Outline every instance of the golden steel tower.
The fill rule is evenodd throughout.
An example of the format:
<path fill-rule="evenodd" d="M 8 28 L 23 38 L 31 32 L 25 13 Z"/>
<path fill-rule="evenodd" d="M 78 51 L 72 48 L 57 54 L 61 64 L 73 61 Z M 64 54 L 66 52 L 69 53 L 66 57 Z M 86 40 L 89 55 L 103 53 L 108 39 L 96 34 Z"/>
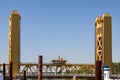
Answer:
<path fill-rule="evenodd" d="M 20 16 L 19 12 L 15 11 L 13 11 L 10 16 L 9 19 L 9 33 L 8 36 L 9 40 L 8 44 L 9 42 L 8 51 L 8 63 L 12 62 L 13 64 L 13 75 L 20 73 L 19 72 L 20 65 L 19 67 L 20 61 Z"/>
<path fill-rule="evenodd" d="M 95 25 L 95 60 L 101 60 L 102 61 L 102 65 L 105 65 L 110 66 L 111 69 L 112 61 L 112 30 L 111 25 L 112 27 L 111 21 L 112 23 L 111 19 L 111 15 L 109 14 L 103 14 L 103 16 L 99 17 L 96 18 Z"/>

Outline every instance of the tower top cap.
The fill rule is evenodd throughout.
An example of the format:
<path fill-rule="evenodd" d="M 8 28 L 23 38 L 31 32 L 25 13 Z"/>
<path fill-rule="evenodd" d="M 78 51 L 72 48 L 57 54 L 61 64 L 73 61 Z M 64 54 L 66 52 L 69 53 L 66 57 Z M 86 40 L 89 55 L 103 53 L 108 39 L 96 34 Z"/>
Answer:
<path fill-rule="evenodd" d="M 12 11 L 12 14 L 19 14 L 19 12 L 15 10 L 16 11 Z"/>
<path fill-rule="evenodd" d="M 106 13 L 102 15 L 104 16 L 102 17 L 110 17 L 112 16 L 108 13 Z"/>

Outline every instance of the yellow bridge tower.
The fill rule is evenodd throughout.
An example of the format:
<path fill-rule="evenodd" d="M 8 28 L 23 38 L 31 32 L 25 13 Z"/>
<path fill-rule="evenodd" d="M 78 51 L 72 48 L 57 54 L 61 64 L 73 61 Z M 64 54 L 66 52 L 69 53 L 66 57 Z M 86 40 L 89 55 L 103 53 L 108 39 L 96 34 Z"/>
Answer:
<path fill-rule="evenodd" d="M 9 33 L 8 36 L 9 40 L 8 44 L 9 42 L 8 49 L 8 64 L 11 62 L 13 62 L 13 75 L 15 75 L 19 73 L 19 71 L 20 65 L 19 67 L 20 63 L 20 16 L 18 12 L 17 11 L 13 11 L 10 16 L 9 19 Z"/>
<path fill-rule="evenodd" d="M 112 27 L 111 22 L 111 15 L 109 14 L 103 14 L 103 16 L 99 17 L 96 18 L 95 25 L 95 60 L 101 60 L 102 61 L 102 65 L 106 65 L 111 67 L 110 68 L 112 68 L 111 65 L 112 67 L 112 36 L 111 29 L 112 31 L 111 25 Z"/>

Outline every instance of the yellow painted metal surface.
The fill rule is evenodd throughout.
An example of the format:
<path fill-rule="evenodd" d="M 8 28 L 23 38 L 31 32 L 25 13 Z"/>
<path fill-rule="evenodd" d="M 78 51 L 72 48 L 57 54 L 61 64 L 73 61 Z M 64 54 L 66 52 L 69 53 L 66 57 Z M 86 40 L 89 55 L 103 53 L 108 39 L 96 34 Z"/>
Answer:
<path fill-rule="evenodd" d="M 96 18 L 95 25 L 95 60 L 102 60 L 102 65 L 106 65 L 111 67 L 112 65 L 112 30 L 111 25 L 112 27 L 111 22 L 112 22 L 111 19 L 111 15 L 109 14 L 103 14 L 103 16 L 99 17 Z"/>
<path fill-rule="evenodd" d="M 8 49 L 8 63 L 13 62 L 13 75 L 15 75 L 19 73 L 19 70 L 20 66 L 19 68 L 20 60 L 20 16 L 18 12 L 17 11 L 13 11 L 10 16 L 9 19 L 9 33 L 8 36 L 9 40 L 8 44 L 9 42 Z"/>

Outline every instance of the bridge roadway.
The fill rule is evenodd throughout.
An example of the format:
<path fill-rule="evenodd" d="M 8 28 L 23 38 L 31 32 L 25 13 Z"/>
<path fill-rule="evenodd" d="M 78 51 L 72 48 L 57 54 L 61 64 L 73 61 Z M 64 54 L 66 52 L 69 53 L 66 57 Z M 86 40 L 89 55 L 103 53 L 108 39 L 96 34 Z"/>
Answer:
<path fill-rule="evenodd" d="M 66 79 L 64 78 L 68 79 L 72 79 L 74 75 L 74 74 L 66 74 L 62 75 L 60 74 L 54 75 L 50 75 L 46 74 L 48 75 L 43 74 L 43 78 L 52 79 Z M 82 75 L 84 74 L 79 75 L 81 74 L 77 75 L 76 73 L 75 77 L 76 75 L 76 78 L 83 79 L 91 80 L 95 80 L 95 75 L 91 74 L 85 75 L 87 74 Z M 30 79 L 37 79 L 39 77 L 36 75 L 27 75 L 27 78 Z M 8 74 L 7 76 L 6 74 L 6 78 L 9 78 Z M 17 75 L 20 77 L 21 76 L 22 77 L 24 75 Z"/>
<path fill-rule="evenodd" d="M 68 78 L 72 79 L 74 75 L 69 74 L 71 75 L 67 74 L 64 74 L 66 75 L 52 75 L 54 76 L 50 75 L 43 75 L 43 78 L 52 79 L 63 79 L 65 78 L 70 79 Z M 83 79 L 91 80 L 95 80 L 95 75 L 93 74 L 83 74 L 85 75 L 81 74 L 82 75 L 78 74 L 80 75 L 76 75 L 76 78 Z M 112 75 L 111 74 L 110 79 L 115 79 L 120 80 L 120 75 Z M 39 77 L 36 75 L 32 76 L 28 75 L 27 78 L 36 79 Z M 102 80 L 104 80 L 104 76 L 102 76 Z"/>
<path fill-rule="evenodd" d="M 66 75 L 60 76 L 62 75 L 55 75 L 57 76 L 53 75 L 54 76 L 48 75 L 43 75 L 43 78 L 52 79 L 60 79 L 61 77 L 61 79 L 65 78 L 69 79 L 68 78 L 72 79 L 74 75 Z M 92 76 L 82 75 L 77 75 L 76 78 L 79 78 L 84 79 L 82 78 L 86 79 L 90 79 L 95 80 L 95 76 L 90 75 Z M 27 78 L 37 78 L 37 76 L 27 76 Z"/>
<path fill-rule="evenodd" d="M 47 79 L 45 78 L 50 79 L 72 79 L 74 75 L 75 74 L 69 74 L 59 75 L 61 74 L 53 75 L 47 75 L 43 74 L 43 79 Z M 77 79 L 82 79 L 91 80 L 95 80 L 95 74 L 77 74 L 75 75 Z M 27 75 L 27 79 L 37 79 L 39 77 L 36 75 Z M 113 79 L 118 79 L 116 80 L 120 79 L 120 75 L 111 75 L 110 78 Z M 10 78 L 8 77 L 10 76 L 6 75 L 6 79 Z M 18 75 L 18 77 L 22 77 L 22 75 Z M 104 77 L 102 75 L 102 80 L 104 80 Z"/>

